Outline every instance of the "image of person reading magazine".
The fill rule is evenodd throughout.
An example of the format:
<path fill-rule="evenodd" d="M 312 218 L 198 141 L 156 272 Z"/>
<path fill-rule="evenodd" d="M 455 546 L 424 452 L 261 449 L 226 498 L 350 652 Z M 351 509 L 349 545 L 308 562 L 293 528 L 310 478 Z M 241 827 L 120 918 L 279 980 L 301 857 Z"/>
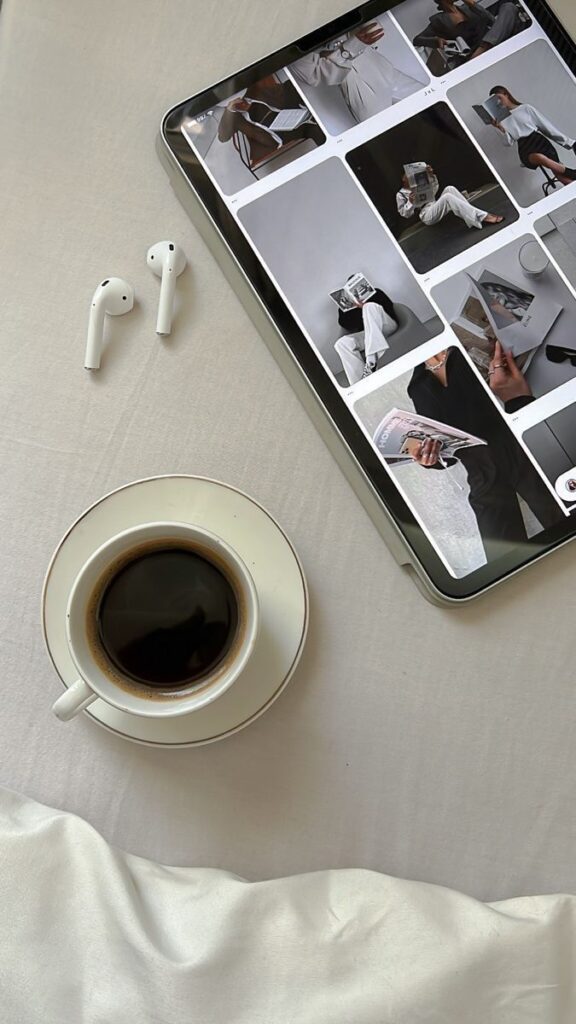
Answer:
<path fill-rule="evenodd" d="M 514 2 L 502 2 L 495 16 L 490 12 L 477 0 L 464 0 L 459 5 L 451 0 L 436 0 L 437 14 L 430 16 L 428 28 L 413 39 L 414 45 L 434 49 L 442 50 L 451 42 L 463 40 L 468 49 L 465 59 L 470 60 L 478 57 L 513 36 L 526 26 L 520 11 Z"/>
<path fill-rule="evenodd" d="M 505 220 L 503 216 L 491 214 L 471 204 L 464 194 L 452 185 L 446 186 L 438 197 L 440 186 L 433 167 L 420 161 L 404 165 L 404 173 L 402 177 L 402 186 L 396 196 L 397 208 L 400 216 L 407 219 L 417 214 L 422 222 L 428 226 L 439 223 L 450 212 L 463 221 L 468 228 L 482 229 L 485 224 L 500 224 Z"/>
<path fill-rule="evenodd" d="M 290 68 L 296 79 L 302 84 L 314 87 L 321 85 L 333 86 L 339 89 L 350 112 L 356 121 L 360 122 L 402 100 L 422 87 L 422 83 L 399 69 L 374 47 L 384 37 L 385 31 L 379 22 L 372 22 L 345 37 L 332 42 L 319 51 L 308 54 Z"/>
<path fill-rule="evenodd" d="M 381 421 L 374 434 L 374 441 L 378 450 L 389 466 L 409 465 L 418 460 L 423 444 L 434 442 L 437 447 L 437 464 L 444 469 L 453 464 L 462 448 L 487 444 L 484 440 L 423 416 L 403 410 L 393 409 Z"/>
<path fill-rule="evenodd" d="M 227 104 L 218 127 L 218 138 L 220 142 L 229 142 L 237 132 L 247 137 L 250 150 L 251 162 L 259 162 L 290 142 L 310 140 L 319 147 L 324 141 L 324 135 L 318 124 L 313 120 L 309 110 L 299 102 L 300 98 L 290 82 L 263 81 L 258 83 L 242 96 L 234 98 Z"/>
<path fill-rule="evenodd" d="M 536 170 L 541 167 L 551 170 L 564 186 L 576 181 L 576 169 L 569 166 L 561 160 L 553 142 L 562 148 L 576 152 L 576 143 L 574 138 L 564 133 L 534 107 L 518 100 L 504 86 L 498 85 L 491 89 L 490 96 L 495 97 L 498 103 L 498 109 L 493 109 L 493 118 L 486 121 L 478 107 L 474 108 L 485 121 L 490 124 L 502 134 L 504 144 L 508 146 L 516 145 L 521 163 L 530 170 Z M 490 113 L 489 100 L 481 106 Z"/>
<path fill-rule="evenodd" d="M 443 440 L 432 435 L 410 446 L 409 453 L 412 459 L 425 470 L 446 471 L 457 459 L 465 466 L 469 487 L 468 501 L 475 515 L 487 559 L 492 560 L 503 553 L 503 544 L 518 545 L 526 542 L 528 537 L 518 498 L 522 497 L 544 530 L 563 520 L 561 510 L 495 406 L 489 401 L 478 403 L 478 382 L 464 355 L 454 347 L 439 352 L 415 368 L 407 390 L 416 412 L 485 442 L 460 447 L 450 455 L 443 453 Z M 489 373 L 491 389 L 505 405 L 506 411 L 514 411 L 533 400 L 529 387 L 513 357 L 497 342 Z"/>
<path fill-rule="evenodd" d="M 338 305 L 338 322 L 347 333 L 335 341 L 335 349 L 339 356 L 350 385 L 372 374 L 377 368 L 379 358 L 389 347 L 388 338 L 399 326 L 392 301 L 382 290 L 374 288 L 361 273 L 350 276 L 343 288 L 331 293 L 331 297 Z"/>

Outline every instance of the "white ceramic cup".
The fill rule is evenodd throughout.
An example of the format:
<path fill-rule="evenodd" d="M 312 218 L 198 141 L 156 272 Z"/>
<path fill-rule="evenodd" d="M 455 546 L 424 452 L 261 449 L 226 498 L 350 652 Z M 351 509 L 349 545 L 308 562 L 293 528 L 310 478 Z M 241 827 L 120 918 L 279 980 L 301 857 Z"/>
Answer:
<path fill-rule="evenodd" d="M 550 261 L 543 249 L 535 240 L 530 240 L 522 245 L 519 251 L 518 258 L 521 268 L 527 276 L 538 277 L 542 275 L 548 268 Z"/>
<path fill-rule="evenodd" d="M 140 525 L 117 534 L 97 549 L 81 568 L 71 588 L 66 615 L 66 629 L 70 653 L 80 676 L 54 704 L 52 709 L 57 718 L 65 722 L 99 698 L 121 711 L 138 716 L 167 718 L 191 713 L 216 700 L 231 687 L 246 666 L 255 646 L 259 624 L 259 609 L 257 592 L 250 572 L 240 557 L 224 540 L 204 529 L 190 524 L 170 522 L 154 522 Z M 238 599 L 239 621 L 236 636 L 223 660 L 207 675 L 187 688 L 166 693 L 122 680 L 119 670 L 109 664 L 103 651 L 96 652 L 89 628 L 90 617 L 94 615 L 94 594 L 100 590 L 104 579 L 130 560 L 129 553 L 148 544 L 165 540 L 173 547 L 179 540 L 186 546 L 196 546 L 203 555 L 222 568 L 233 584 Z"/>

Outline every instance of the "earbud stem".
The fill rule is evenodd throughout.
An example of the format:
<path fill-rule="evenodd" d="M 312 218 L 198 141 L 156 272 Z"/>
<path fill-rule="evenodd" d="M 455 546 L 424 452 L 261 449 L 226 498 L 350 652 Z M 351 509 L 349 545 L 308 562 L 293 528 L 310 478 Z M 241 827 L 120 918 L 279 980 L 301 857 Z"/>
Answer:
<path fill-rule="evenodd" d="M 166 265 L 162 274 L 157 321 L 156 332 L 159 335 L 169 335 L 171 332 L 173 308 L 176 286 L 177 275 L 172 267 Z"/>
<path fill-rule="evenodd" d="M 101 301 L 92 305 L 90 310 L 87 341 L 84 367 L 89 370 L 96 370 L 100 368 L 105 312 L 104 303 Z"/>

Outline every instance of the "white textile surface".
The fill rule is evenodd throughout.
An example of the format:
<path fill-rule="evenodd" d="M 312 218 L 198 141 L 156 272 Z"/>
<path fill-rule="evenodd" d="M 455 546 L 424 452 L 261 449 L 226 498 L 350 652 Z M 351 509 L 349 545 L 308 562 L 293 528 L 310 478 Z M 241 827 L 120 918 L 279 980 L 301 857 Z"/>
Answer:
<path fill-rule="evenodd" d="M 215 869 L 167 867 L 114 849 L 84 820 L 0 791 L 0 895 L 2 906 L 0 941 L 0 1001 L 5 1024 L 277 1024 L 572 1024 L 576 1016 L 576 898 L 571 896 L 526 897 L 487 905 L 448 889 L 361 870 L 325 871 L 255 883 Z"/>
<path fill-rule="evenodd" d="M 428 606 L 392 558 L 170 189 L 153 147 L 162 114 L 173 104 L 343 12 L 351 0 L 218 0 L 3 0 L 0 10 L 0 658 L 2 783 L 37 800 L 83 815 L 113 844 L 162 863 L 206 865 L 258 880 L 329 868 L 366 868 L 451 886 L 486 900 L 533 892 L 576 891 L 574 628 L 576 605 L 576 543 L 481 601 L 456 613 Z M 104 493 L 140 477 L 170 473 L 194 473 L 222 479 L 251 493 L 282 523 L 302 558 L 311 587 L 311 628 L 302 663 L 282 698 L 253 726 L 224 742 L 196 750 L 157 750 L 138 747 L 101 730 L 86 717 L 62 726 L 49 712 L 62 687 L 45 653 L 39 621 L 40 591 L 51 553 L 71 522 Z M 95 285 L 107 275 L 125 276 L 136 288 L 136 307 L 128 316 L 109 319 L 101 374 L 88 375 L 82 368 L 89 305 Z M 183 245 L 191 264 L 179 281 L 173 336 L 161 342 L 154 332 L 160 282 L 145 267 L 147 246 L 168 237 Z M 70 949 L 60 932 L 53 943 L 43 914 L 33 934 L 45 933 L 47 954 Z M 269 892 L 218 876 L 223 885 L 244 896 Z M 576 21 L 573 0 L 557 0 L 569 24 Z M 106 885 L 90 895 L 73 886 L 73 899 L 106 897 Z M 47 883 L 55 908 L 66 891 Z M 57 816 L 54 827 L 71 828 Z"/>

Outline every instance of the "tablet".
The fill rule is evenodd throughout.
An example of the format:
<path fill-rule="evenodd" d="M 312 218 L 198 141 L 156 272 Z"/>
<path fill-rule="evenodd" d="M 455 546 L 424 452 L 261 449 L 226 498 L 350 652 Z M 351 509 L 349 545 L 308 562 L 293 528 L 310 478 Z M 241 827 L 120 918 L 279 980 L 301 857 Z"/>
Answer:
<path fill-rule="evenodd" d="M 172 108 L 163 119 L 158 147 L 180 199 L 218 251 L 219 259 L 401 564 L 408 565 L 428 597 L 445 604 L 471 599 L 574 537 L 576 524 L 576 50 L 568 35 L 543 0 L 407 0 L 401 3 L 367 3 Z"/>

